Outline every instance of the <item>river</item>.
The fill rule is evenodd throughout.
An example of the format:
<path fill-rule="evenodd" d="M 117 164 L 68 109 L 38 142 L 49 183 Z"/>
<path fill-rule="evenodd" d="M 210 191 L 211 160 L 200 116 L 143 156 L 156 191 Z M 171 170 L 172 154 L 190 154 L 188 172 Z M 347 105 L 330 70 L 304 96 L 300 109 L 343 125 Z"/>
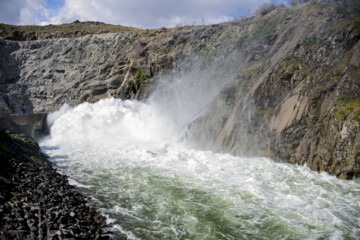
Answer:
<path fill-rule="evenodd" d="M 237 157 L 228 154 L 197 150 L 179 140 L 179 128 L 177 123 L 155 104 L 109 98 L 93 104 L 84 103 L 75 107 L 64 106 L 57 112 L 50 115 L 51 135 L 40 142 L 42 148 L 56 165 L 58 171 L 69 176 L 70 183 L 78 186 L 83 193 L 88 196 L 113 225 L 115 238 L 120 231 L 128 235 L 128 239 L 353 239 L 360 238 L 360 184 L 358 180 L 344 181 L 324 173 L 320 174 L 310 170 L 305 166 L 278 163 L 266 158 Z"/>

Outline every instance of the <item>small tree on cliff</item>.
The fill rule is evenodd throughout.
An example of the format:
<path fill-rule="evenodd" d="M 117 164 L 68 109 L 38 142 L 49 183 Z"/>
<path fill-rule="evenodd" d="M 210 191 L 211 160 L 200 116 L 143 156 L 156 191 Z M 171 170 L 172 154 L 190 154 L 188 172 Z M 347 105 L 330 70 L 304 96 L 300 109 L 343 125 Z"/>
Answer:
<path fill-rule="evenodd" d="M 258 16 L 263 16 L 278 8 L 282 7 L 286 7 L 285 6 L 283 3 L 279 4 L 263 3 L 265 4 L 260 5 L 256 11 L 255 10 L 255 15 Z"/>
<path fill-rule="evenodd" d="M 289 2 L 291 6 L 300 5 L 308 2 L 311 0 L 290 0 Z"/>

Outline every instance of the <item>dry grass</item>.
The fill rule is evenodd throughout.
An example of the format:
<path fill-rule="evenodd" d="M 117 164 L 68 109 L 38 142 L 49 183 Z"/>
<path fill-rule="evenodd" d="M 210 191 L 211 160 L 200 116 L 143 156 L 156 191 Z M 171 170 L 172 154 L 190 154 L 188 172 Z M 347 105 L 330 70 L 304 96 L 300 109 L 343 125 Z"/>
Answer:
<path fill-rule="evenodd" d="M 140 32 L 145 30 L 125 26 L 106 24 L 98 22 L 78 22 L 80 23 L 75 23 L 56 25 L 36 26 L 38 25 L 26 25 L 22 26 L 5 24 L 0 24 L 0 37 L 5 37 L 10 34 L 16 32 L 21 35 L 25 36 L 32 35 L 36 35 L 40 39 L 44 36 L 51 34 L 52 35 L 58 35 L 66 37 L 70 37 L 73 36 L 104 33 L 129 32 Z"/>

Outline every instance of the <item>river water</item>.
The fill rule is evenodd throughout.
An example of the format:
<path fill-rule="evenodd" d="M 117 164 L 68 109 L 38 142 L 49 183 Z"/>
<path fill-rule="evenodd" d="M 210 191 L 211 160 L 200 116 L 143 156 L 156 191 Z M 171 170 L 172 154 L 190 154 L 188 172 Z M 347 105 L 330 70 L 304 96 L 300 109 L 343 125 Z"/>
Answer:
<path fill-rule="evenodd" d="M 60 172 L 69 176 L 71 183 L 77 185 L 108 218 L 113 224 L 116 237 L 119 231 L 127 234 L 130 239 L 353 239 L 360 238 L 360 182 L 356 180 L 348 181 L 340 180 L 325 173 L 321 174 L 311 171 L 307 167 L 278 163 L 266 158 L 255 158 L 237 157 L 227 154 L 196 150 L 178 141 L 178 124 L 153 104 L 112 99 L 105 99 L 93 104 L 85 103 L 73 108 L 66 106 L 49 116 L 51 126 L 51 135 L 40 143 L 42 148 L 51 158 Z"/>

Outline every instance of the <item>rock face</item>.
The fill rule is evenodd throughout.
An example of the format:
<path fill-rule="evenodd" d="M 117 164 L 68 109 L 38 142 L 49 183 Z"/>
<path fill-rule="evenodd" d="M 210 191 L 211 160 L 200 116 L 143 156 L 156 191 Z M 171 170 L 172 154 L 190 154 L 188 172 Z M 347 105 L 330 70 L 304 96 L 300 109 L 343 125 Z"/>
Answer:
<path fill-rule="evenodd" d="M 317 0 L 291 8 L 279 8 L 263 16 L 258 16 L 217 25 L 185 27 L 169 29 L 127 31 L 97 35 L 87 35 L 76 38 L 56 38 L 47 40 L 25 41 L 0 40 L 0 106 L 4 112 L 43 112 L 55 110 L 65 103 L 75 105 L 85 101 L 93 102 L 105 97 L 130 98 L 142 99 L 147 97 L 160 79 L 166 76 L 170 82 L 178 74 L 200 71 L 206 73 L 205 84 L 220 86 L 217 98 L 188 126 L 186 137 L 204 148 L 213 148 L 238 154 L 269 156 L 282 161 L 306 165 L 317 171 L 326 171 L 342 178 L 360 177 L 360 147 L 359 123 L 360 119 L 360 5 L 358 1 Z"/>
<path fill-rule="evenodd" d="M 106 234 L 106 227 L 105 217 L 98 213 L 94 208 L 87 206 L 85 197 L 78 193 L 74 187 L 69 185 L 67 177 L 57 173 L 40 149 L 36 142 L 30 138 L 22 135 L 13 135 L 0 130 L 0 161 L 1 165 L 0 174 L 0 239 L 110 239 L 110 236 Z"/>
<path fill-rule="evenodd" d="M 262 46 L 269 46 L 262 58 L 262 62 L 252 64 L 240 73 L 235 80 L 222 89 L 221 93 L 209 108 L 189 126 L 189 135 L 203 146 L 215 146 L 219 149 L 229 151 L 235 154 L 265 155 L 283 161 L 300 164 L 306 164 L 312 169 L 320 172 L 325 171 L 346 179 L 360 176 L 360 137 L 359 133 L 360 95 L 360 63 L 359 52 L 360 46 L 359 13 L 351 15 L 351 11 L 341 4 L 342 7 L 330 4 L 326 7 L 316 2 L 312 2 L 302 7 L 302 11 L 296 11 L 286 17 L 282 24 L 266 38 L 275 39 L 273 43 L 267 42 Z M 350 19 L 345 17 L 346 12 L 350 14 Z M 275 17 L 269 17 L 269 24 Z M 359 6 L 354 4 L 355 9 Z"/>
<path fill-rule="evenodd" d="M 84 101 L 95 101 L 100 98 L 108 97 L 116 93 L 116 90 L 124 80 L 130 63 L 124 54 L 127 48 L 130 48 L 131 44 L 130 38 L 134 33 L 128 33 L 124 34 L 112 34 L 88 36 L 80 38 L 17 42 L 4 41 L 0 43 L 5 47 L 1 50 L 9 49 L 11 51 L 17 50 L 8 55 L 8 59 L 4 60 L 1 65 L 3 68 L 3 81 L 13 81 L 15 84 L 8 84 L 6 90 L 9 94 L 3 95 L 12 112 L 37 112 L 50 111 L 58 108 L 65 102 L 74 105 Z"/>

